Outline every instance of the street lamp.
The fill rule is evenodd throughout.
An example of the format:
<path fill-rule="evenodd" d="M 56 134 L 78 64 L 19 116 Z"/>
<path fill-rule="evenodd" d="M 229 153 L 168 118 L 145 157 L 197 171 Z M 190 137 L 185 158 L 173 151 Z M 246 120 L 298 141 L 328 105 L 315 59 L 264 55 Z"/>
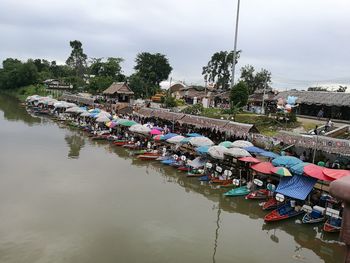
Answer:
<path fill-rule="evenodd" d="M 239 16 L 240 4 L 240 0 L 238 0 L 237 3 L 237 8 L 236 21 L 235 30 L 234 43 L 233 60 L 232 73 L 231 84 L 231 88 L 233 88 L 234 84 L 235 67 L 236 63 L 237 46 L 238 28 Z"/>

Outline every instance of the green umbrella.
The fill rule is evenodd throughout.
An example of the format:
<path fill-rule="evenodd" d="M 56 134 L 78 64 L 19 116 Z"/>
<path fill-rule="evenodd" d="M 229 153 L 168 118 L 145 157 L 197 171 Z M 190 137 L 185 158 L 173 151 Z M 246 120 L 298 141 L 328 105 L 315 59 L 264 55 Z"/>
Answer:
<path fill-rule="evenodd" d="M 232 142 L 230 141 L 226 141 L 222 142 L 218 145 L 221 146 L 222 146 L 226 148 L 231 148 L 232 146 Z"/>

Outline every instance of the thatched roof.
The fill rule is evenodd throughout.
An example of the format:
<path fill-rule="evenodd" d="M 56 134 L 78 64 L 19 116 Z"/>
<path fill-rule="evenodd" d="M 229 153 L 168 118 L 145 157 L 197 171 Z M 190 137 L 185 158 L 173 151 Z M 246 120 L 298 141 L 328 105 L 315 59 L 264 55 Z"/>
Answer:
<path fill-rule="evenodd" d="M 251 102 L 262 102 L 264 93 L 264 90 L 262 89 L 258 90 L 257 90 L 252 94 L 250 95 L 248 101 Z M 271 101 L 275 100 L 275 98 L 278 93 L 279 92 L 274 91 L 271 89 L 265 91 L 265 101 Z"/>
<path fill-rule="evenodd" d="M 105 90 L 104 89 L 103 94 L 110 95 L 118 94 L 133 95 L 134 93 L 125 82 L 113 82 L 112 85 Z"/>
<path fill-rule="evenodd" d="M 316 105 L 335 106 L 350 106 L 350 95 L 349 93 L 339 92 L 333 92 L 311 91 L 304 91 L 290 90 L 292 91 L 287 91 L 281 92 L 276 96 L 275 97 L 276 100 L 280 98 L 287 99 L 288 96 L 293 96 L 297 97 L 297 98 L 296 102 L 300 104 Z"/>

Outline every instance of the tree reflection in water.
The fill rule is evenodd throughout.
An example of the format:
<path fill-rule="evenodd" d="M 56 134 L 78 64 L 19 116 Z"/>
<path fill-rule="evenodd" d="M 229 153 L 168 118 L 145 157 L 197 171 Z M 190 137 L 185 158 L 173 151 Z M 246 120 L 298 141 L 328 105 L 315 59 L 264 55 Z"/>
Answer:
<path fill-rule="evenodd" d="M 73 159 L 77 159 L 79 158 L 80 150 L 84 147 L 85 143 L 84 137 L 82 137 L 76 134 L 71 134 L 73 135 L 67 135 L 65 136 L 65 140 L 67 143 L 70 149 L 68 155 L 68 157 Z"/>

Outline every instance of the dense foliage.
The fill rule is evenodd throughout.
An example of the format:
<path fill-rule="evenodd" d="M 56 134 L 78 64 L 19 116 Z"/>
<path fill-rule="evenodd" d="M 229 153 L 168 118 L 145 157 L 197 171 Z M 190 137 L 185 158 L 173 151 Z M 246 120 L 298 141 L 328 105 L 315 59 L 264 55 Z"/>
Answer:
<path fill-rule="evenodd" d="M 266 86 L 267 89 L 271 83 L 271 73 L 265 69 L 261 69 L 261 71 L 260 72 L 256 72 L 254 67 L 250 65 L 247 65 L 241 68 L 241 74 L 240 79 L 246 83 L 247 84 L 248 92 L 249 94 L 253 94 L 257 89 L 262 89 Z"/>
<path fill-rule="evenodd" d="M 217 88 L 228 89 L 230 86 L 233 62 L 233 51 L 229 52 L 227 51 L 221 51 L 213 54 L 210 60 L 207 65 L 203 67 L 202 76 L 203 74 L 205 82 L 210 82 L 215 83 Z M 235 64 L 237 64 L 240 55 L 240 51 L 236 52 Z"/>
<path fill-rule="evenodd" d="M 248 89 L 247 85 L 244 81 L 240 81 L 233 87 L 231 91 L 230 96 L 231 107 L 237 106 L 238 107 L 242 107 L 246 105 L 248 101 Z"/>

